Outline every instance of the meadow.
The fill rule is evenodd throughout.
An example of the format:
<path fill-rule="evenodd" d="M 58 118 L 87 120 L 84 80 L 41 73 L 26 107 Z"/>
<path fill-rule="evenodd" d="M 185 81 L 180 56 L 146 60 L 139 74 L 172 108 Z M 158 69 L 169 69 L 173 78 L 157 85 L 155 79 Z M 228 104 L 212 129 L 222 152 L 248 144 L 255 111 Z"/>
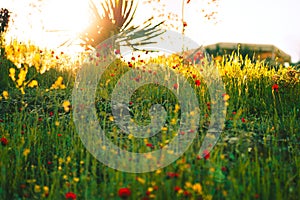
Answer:
<path fill-rule="evenodd" d="M 146 139 L 135 138 L 131 135 L 121 133 L 112 114 L 111 103 L 111 94 L 119 79 L 128 71 L 139 68 L 144 73 L 153 73 L 152 68 L 142 68 L 149 62 L 165 64 L 167 69 L 183 75 L 197 94 L 201 116 L 195 138 L 192 144 L 182 156 L 168 166 L 148 173 L 126 173 L 108 167 L 101 163 L 88 152 L 77 133 L 73 118 L 72 95 L 77 69 L 61 68 L 66 62 L 67 57 L 63 52 L 43 51 L 31 46 L 14 43 L 3 47 L 0 62 L 0 72 L 1 76 L 0 87 L 0 136 L 1 140 L 0 151 L 0 199 L 162 199 L 277 199 L 297 199 L 300 194 L 300 95 L 299 70 L 295 67 L 285 67 L 279 64 L 277 70 L 264 61 L 243 57 L 238 52 L 214 59 L 209 63 L 194 64 L 185 62 L 181 57 L 174 55 L 167 57 L 161 56 L 148 61 L 142 60 L 138 57 L 133 57 L 130 62 L 124 62 L 121 58 L 111 63 L 101 78 L 97 91 L 95 102 L 100 126 L 105 129 L 107 137 L 120 148 L 136 152 L 147 152 L 159 149 L 170 142 L 174 136 L 173 132 L 180 122 L 180 108 L 176 99 L 169 89 L 151 84 L 137 90 L 131 98 L 129 107 L 133 120 L 140 124 L 147 123 L 149 109 L 153 103 L 161 103 L 167 112 L 167 120 L 157 136 Z M 194 67 L 213 67 L 218 69 L 225 86 L 224 102 L 226 103 L 226 116 L 224 129 L 217 143 L 211 152 L 202 156 L 198 152 L 209 125 L 211 109 L 214 105 L 208 92 L 207 85 L 201 74 L 195 72 Z M 174 83 L 173 88 L 179 87 Z"/>

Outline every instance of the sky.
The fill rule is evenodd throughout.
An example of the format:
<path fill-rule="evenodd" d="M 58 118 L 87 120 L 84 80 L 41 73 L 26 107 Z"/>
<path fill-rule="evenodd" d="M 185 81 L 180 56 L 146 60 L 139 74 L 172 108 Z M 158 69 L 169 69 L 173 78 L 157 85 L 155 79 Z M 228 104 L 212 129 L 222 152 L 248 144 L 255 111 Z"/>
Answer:
<path fill-rule="evenodd" d="M 200 45 L 206 45 L 221 42 L 254 43 L 259 44 L 272 44 L 292 56 L 292 62 L 296 62 L 300 60 L 300 28 L 299 24 L 300 14 L 300 0 L 217 0 L 218 7 L 213 3 L 208 4 L 209 0 L 191 0 L 189 4 L 185 4 L 184 15 L 184 19 L 187 24 L 185 35 L 195 41 Z M 67 38 L 74 37 L 87 26 L 89 22 L 87 0 L 0 0 L 0 8 L 4 7 L 13 12 L 14 25 L 10 32 L 12 38 L 16 36 L 21 40 L 30 40 L 39 45 L 53 48 L 64 42 Z M 135 23 L 140 23 L 145 19 L 158 13 L 147 4 L 140 3 L 136 15 Z M 166 5 L 163 11 L 166 13 L 171 12 L 178 14 L 178 17 L 181 21 L 182 13 L 182 0 L 160 0 Z M 205 12 L 213 11 L 218 12 L 215 20 L 207 20 L 203 15 L 202 8 Z"/>

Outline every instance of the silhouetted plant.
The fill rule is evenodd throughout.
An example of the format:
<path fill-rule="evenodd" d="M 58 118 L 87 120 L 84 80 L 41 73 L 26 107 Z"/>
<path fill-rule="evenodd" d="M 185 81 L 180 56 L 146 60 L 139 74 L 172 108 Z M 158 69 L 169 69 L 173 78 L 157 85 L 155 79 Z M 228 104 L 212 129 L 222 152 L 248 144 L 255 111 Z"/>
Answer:
<path fill-rule="evenodd" d="M 136 26 L 132 24 L 136 11 L 138 5 L 136 0 L 107 0 L 100 4 L 100 8 L 96 6 L 94 2 L 90 0 L 90 8 L 92 12 L 93 17 L 93 21 L 90 23 L 89 27 L 80 34 L 80 39 L 84 42 L 81 44 L 88 49 L 91 47 L 95 47 L 102 42 L 111 37 L 115 35 L 119 34 L 118 41 L 116 40 L 117 46 L 121 43 L 126 46 L 129 46 L 136 50 L 138 46 L 150 44 L 155 42 L 149 40 L 160 35 L 165 32 L 158 27 L 163 23 L 163 21 L 156 24 L 153 23 L 153 17 L 151 17 L 141 24 Z M 103 10 L 103 12 L 99 12 L 99 8 Z M 65 44 L 71 41 L 67 41 Z"/>
<path fill-rule="evenodd" d="M 0 34 L 6 31 L 6 30 L 8 26 L 9 18 L 10 18 L 9 11 L 5 8 L 1 8 L 0 13 Z"/>

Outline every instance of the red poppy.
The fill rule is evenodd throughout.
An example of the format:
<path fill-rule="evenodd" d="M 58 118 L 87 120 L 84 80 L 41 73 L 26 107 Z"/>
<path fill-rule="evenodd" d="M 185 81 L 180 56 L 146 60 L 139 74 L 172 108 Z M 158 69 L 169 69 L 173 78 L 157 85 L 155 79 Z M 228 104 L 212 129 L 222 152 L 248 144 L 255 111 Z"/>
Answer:
<path fill-rule="evenodd" d="M 54 115 L 55 114 L 51 111 L 50 110 L 49 115 L 50 117 Z"/>
<path fill-rule="evenodd" d="M 147 190 L 146 193 L 147 196 L 150 196 L 151 195 L 151 191 Z"/>
<path fill-rule="evenodd" d="M 115 54 L 120 54 L 120 49 L 116 49 L 118 50 L 115 50 Z"/>
<path fill-rule="evenodd" d="M 124 198 L 126 198 L 130 196 L 131 194 L 131 190 L 128 188 L 120 188 L 118 192 L 119 197 Z"/>
<path fill-rule="evenodd" d="M 8 144 L 8 140 L 4 137 L 3 136 L 0 140 L 2 145 L 5 146 Z"/>
<path fill-rule="evenodd" d="M 272 90 L 275 90 L 277 93 L 279 88 L 278 84 L 275 84 L 272 86 Z"/>
<path fill-rule="evenodd" d="M 150 143 L 147 143 L 146 146 L 152 148 L 154 148 L 154 145 Z"/>
<path fill-rule="evenodd" d="M 179 174 L 177 173 L 172 172 L 168 172 L 167 174 L 167 178 L 178 178 L 179 176 Z"/>
<path fill-rule="evenodd" d="M 185 190 L 183 193 L 185 197 L 191 196 L 191 193 L 189 191 Z"/>
<path fill-rule="evenodd" d="M 207 160 L 210 158 L 210 152 L 208 150 L 204 150 L 202 155 L 206 161 Z"/>
<path fill-rule="evenodd" d="M 176 82 L 173 86 L 173 87 L 175 90 L 178 89 L 178 84 Z"/>
<path fill-rule="evenodd" d="M 200 80 L 196 80 L 195 82 L 196 86 L 200 86 L 201 83 Z"/>
<path fill-rule="evenodd" d="M 244 124 L 246 121 L 246 119 L 245 118 L 241 118 L 241 120 Z"/>
<path fill-rule="evenodd" d="M 179 186 L 175 186 L 174 189 L 174 191 L 178 192 L 181 188 Z"/>
<path fill-rule="evenodd" d="M 222 166 L 221 169 L 224 173 L 225 172 L 227 171 L 227 168 L 224 166 Z"/>
<path fill-rule="evenodd" d="M 66 199 L 70 199 L 75 200 L 76 198 L 76 194 L 72 192 L 67 192 L 65 195 Z"/>

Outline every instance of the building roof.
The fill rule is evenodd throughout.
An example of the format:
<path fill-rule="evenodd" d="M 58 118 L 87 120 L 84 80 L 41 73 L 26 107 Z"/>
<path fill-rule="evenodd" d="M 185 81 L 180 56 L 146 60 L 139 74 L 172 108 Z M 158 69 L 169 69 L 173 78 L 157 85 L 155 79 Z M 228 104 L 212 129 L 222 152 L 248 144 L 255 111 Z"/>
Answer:
<path fill-rule="evenodd" d="M 215 49 L 218 47 L 221 49 L 229 49 L 233 50 L 238 48 L 239 44 L 241 49 L 246 48 L 247 48 L 254 51 L 269 52 L 271 52 L 281 57 L 286 61 L 290 62 L 291 60 L 291 56 L 275 46 L 270 44 L 258 44 L 240 43 L 218 43 L 214 44 L 208 45 L 203 48 L 208 49 Z"/>

